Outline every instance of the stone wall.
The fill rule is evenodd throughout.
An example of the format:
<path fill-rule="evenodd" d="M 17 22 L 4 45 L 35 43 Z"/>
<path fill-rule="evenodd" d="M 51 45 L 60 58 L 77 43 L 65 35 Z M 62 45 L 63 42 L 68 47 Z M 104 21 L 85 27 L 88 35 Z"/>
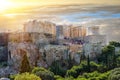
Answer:
<path fill-rule="evenodd" d="M 55 40 L 55 36 L 54 36 L 51 34 L 42 33 L 38 33 L 34 32 L 35 33 L 22 32 L 18 32 L 20 33 L 9 33 L 8 40 L 9 38 L 9 42 L 14 42 L 18 43 L 23 42 L 30 42 L 35 44 L 44 43 L 49 43 L 51 41 Z"/>
<path fill-rule="evenodd" d="M 103 46 L 106 45 L 106 36 L 104 35 L 89 35 L 84 38 L 85 43 L 101 43 Z"/>
<path fill-rule="evenodd" d="M 47 21 L 42 21 L 32 20 L 30 21 L 25 23 L 24 26 L 24 32 L 33 32 L 42 33 L 46 33 L 55 35 L 56 33 L 55 31 L 56 29 L 55 30 L 56 26 L 54 23 Z"/>

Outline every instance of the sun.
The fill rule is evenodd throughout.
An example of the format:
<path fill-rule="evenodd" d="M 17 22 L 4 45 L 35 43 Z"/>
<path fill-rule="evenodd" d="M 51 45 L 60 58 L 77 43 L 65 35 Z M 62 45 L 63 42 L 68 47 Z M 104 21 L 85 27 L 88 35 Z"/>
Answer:
<path fill-rule="evenodd" d="M 0 0 L 0 12 L 3 11 L 7 10 L 8 9 L 12 6 L 12 2 L 11 2 L 7 0 Z"/>

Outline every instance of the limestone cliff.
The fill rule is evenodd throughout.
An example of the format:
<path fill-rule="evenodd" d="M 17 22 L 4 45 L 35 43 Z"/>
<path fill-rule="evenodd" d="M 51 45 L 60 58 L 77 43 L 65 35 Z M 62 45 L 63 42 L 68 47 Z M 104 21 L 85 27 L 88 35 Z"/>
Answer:
<path fill-rule="evenodd" d="M 39 50 L 33 43 L 27 42 L 17 43 L 9 42 L 8 47 L 9 55 L 9 59 L 8 57 L 9 61 L 8 59 L 9 65 L 15 66 L 13 67 L 17 69 L 18 68 L 19 68 L 21 61 L 23 55 L 26 54 L 27 54 L 27 56 L 29 60 L 31 66 L 35 66 L 37 61 L 40 60 L 42 62 L 43 62 L 41 58 L 41 53 L 40 55 Z M 43 66 L 45 65 L 40 65 Z"/>

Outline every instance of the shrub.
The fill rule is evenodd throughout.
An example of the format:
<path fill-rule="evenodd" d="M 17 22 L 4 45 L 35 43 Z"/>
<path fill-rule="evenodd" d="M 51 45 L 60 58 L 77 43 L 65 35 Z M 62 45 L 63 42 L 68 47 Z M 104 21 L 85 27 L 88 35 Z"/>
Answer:
<path fill-rule="evenodd" d="M 100 67 L 100 65 L 92 61 L 90 63 L 90 68 L 91 72 L 98 70 Z"/>
<path fill-rule="evenodd" d="M 111 71 L 111 73 L 108 78 L 108 80 L 119 80 L 120 78 L 120 68 L 115 68 L 115 69 Z"/>
<path fill-rule="evenodd" d="M 100 73 L 96 71 L 89 73 L 85 73 L 81 76 L 77 77 L 79 78 L 82 79 L 80 78 L 85 78 L 87 80 L 108 80 L 108 76 L 110 72 Z"/>
<path fill-rule="evenodd" d="M 64 78 L 58 75 L 56 75 L 54 76 L 55 80 L 64 80 Z"/>
<path fill-rule="evenodd" d="M 54 61 L 50 67 L 49 70 L 52 71 L 55 75 L 59 75 L 63 77 L 64 77 L 64 76 L 66 73 L 66 69 L 65 69 L 61 66 L 62 60 L 61 62 L 57 61 Z"/>
<path fill-rule="evenodd" d="M 97 64 L 98 64 L 92 61 L 90 62 L 90 65 L 88 66 L 86 61 L 83 61 L 79 66 L 74 66 L 70 70 L 67 70 L 66 76 L 73 76 L 75 78 L 78 77 L 81 74 L 85 73 L 85 72 L 89 72 L 90 69 L 90 72 L 92 72 L 98 70 L 100 68 L 100 65 Z M 91 68 L 89 69 L 89 68 Z M 90 66 L 90 67 L 89 67 Z"/>
<path fill-rule="evenodd" d="M 17 75 L 18 74 L 13 74 L 15 75 L 11 75 L 9 76 L 10 80 L 14 80 Z"/>
<path fill-rule="evenodd" d="M 68 77 L 73 76 L 71 77 L 77 78 L 79 74 L 81 74 L 83 71 L 83 67 L 81 66 L 74 66 L 69 70 L 67 71 L 66 76 Z"/>
<path fill-rule="evenodd" d="M 25 73 L 21 73 L 23 74 L 18 74 L 15 78 L 15 80 L 41 80 L 39 77 L 33 74 Z"/>
<path fill-rule="evenodd" d="M 116 59 L 117 61 L 117 67 L 120 67 L 120 56 Z"/>
<path fill-rule="evenodd" d="M 69 70 L 67 70 L 66 76 L 68 77 L 73 76 L 71 77 L 77 78 L 78 76 L 79 75 L 83 73 L 83 72 L 87 72 L 88 68 L 87 70 L 87 62 L 84 62 L 84 61 L 78 66 L 74 66 Z"/>
<path fill-rule="evenodd" d="M 32 73 L 42 78 L 42 80 L 54 80 L 54 73 L 50 71 L 45 69 L 46 68 L 39 67 L 35 67 L 32 71 Z"/>

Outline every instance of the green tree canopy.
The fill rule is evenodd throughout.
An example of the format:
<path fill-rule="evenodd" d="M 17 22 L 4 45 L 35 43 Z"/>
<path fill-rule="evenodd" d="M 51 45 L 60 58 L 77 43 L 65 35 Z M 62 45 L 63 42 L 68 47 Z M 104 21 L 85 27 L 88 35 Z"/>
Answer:
<path fill-rule="evenodd" d="M 42 80 L 54 80 L 54 73 L 44 68 L 40 67 L 35 67 L 32 71 L 32 73 L 40 77 L 41 77 Z"/>
<path fill-rule="evenodd" d="M 102 50 L 102 53 L 99 59 L 100 61 L 106 65 L 108 69 L 114 68 L 116 65 L 115 52 L 115 47 L 112 45 L 107 45 L 109 46 L 105 46 Z"/>
<path fill-rule="evenodd" d="M 116 47 L 120 47 L 120 42 L 112 41 L 110 42 L 109 43 L 109 44 L 115 46 Z"/>
<path fill-rule="evenodd" d="M 40 80 L 42 79 L 37 76 L 33 74 L 27 73 L 24 73 L 16 75 L 15 80 Z"/>
<path fill-rule="evenodd" d="M 111 73 L 108 78 L 108 80 L 120 80 L 120 68 L 115 68 L 115 69 L 111 71 Z"/>

